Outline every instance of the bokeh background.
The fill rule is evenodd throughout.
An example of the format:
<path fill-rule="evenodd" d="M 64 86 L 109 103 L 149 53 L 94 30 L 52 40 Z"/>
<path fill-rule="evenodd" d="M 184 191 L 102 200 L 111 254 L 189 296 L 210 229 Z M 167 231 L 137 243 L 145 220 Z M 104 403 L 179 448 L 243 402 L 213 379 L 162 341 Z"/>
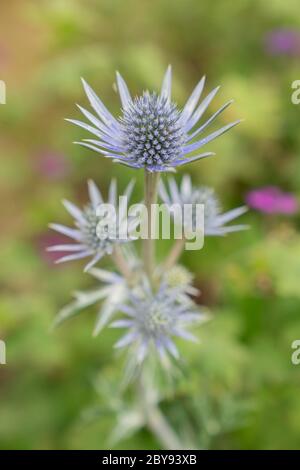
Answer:
<path fill-rule="evenodd" d="M 96 338 L 90 338 L 97 309 L 93 306 L 51 334 L 48 330 L 57 311 L 70 300 L 71 291 L 95 286 L 93 279 L 82 272 L 83 262 L 57 266 L 44 248 L 57 240 L 47 227 L 51 220 L 67 224 L 71 221 L 59 202 L 64 197 L 83 204 L 86 199 L 86 180 L 93 177 L 105 193 L 112 175 L 116 176 L 123 189 L 134 172 L 137 179 L 137 198 L 142 194 L 143 174 L 111 163 L 97 155 L 71 144 L 85 133 L 63 121 L 65 117 L 78 118 L 75 102 L 87 105 L 79 78 L 83 75 L 116 114 L 120 106 L 113 86 L 115 69 L 120 70 L 135 94 L 146 88 L 158 88 L 167 65 L 172 62 L 174 74 L 174 97 L 181 106 L 202 74 L 207 74 L 207 92 L 220 83 L 223 87 L 212 105 L 211 112 L 231 97 L 236 101 L 218 120 L 219 125 L 241 117 L 246 121 L 214 143 L 218 156 L 187 167 L 195 183 L 215 186 L 225 210 L 243 204 L 248 192 L 258 187 L 275 186 L 299 196 L 300 168 L 300 107 L 291 103 L 291 83 L 300 77 L 300 17 L 298 0 L 262 0 L 171 0 L 12 0 L 1 5 L 0 30 L 0 78 L 7 83 L 7 105 L 0 105 L 1 189 L 0 338 L 7 343 L 7 365 L 0 367 L 0 445 L 1 449 L 159 448 L 159 443 L 145 430 L 134 431 L 130 425 L 120 437 L 114 433 L 112 442 L 108 440 L 116 424 L 116 412 L 125 413 L 132 396 L 118 392 L 124 365 L 111 349 L 117 333 L 109 330 Z M 298 448 L 300 440 L 300 367 L 291 363 L 291 342 L 300 337 L 300 248 L 299 215 L 275 215 L 251 210 L 243 219 L 252 229 L 220 239 L 209 239 L 200 253 L 187 252 L 182 260 L 195 274 L 195 285 L 203 291 L 199 301 L 211 310 L 214 319 L 198 331 L 202 341 L 199 346 L 180 344 L 186 359 L 185 371 L 174 389 L 167 388 L 161 406 L 174 427 L 196 436 L 197 446 L 213 449 L 263 449 Z M 165 243 L 159 253 L 161 258 L 166 248 Z"/>

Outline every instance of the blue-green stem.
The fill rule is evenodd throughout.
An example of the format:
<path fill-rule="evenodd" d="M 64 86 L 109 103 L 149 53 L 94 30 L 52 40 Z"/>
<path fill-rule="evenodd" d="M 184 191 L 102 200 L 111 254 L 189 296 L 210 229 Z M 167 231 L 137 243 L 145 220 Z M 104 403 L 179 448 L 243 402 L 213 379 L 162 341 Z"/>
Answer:
<path fill-rule="evenodd" d="M 156 204 L 157 200 L 157 193 L 159 177 L 159 173 L 155 172 L 150 172 L 145 169 L 145 190 L 144 195 L 145 205 L 147 209 L 147 222 L 148 232 L 147 236 L 143 241 L 143 261 L 145 273 L 146 273 L 151 284 L 153 285 L 153 277 L 155 265 L 155 239 L 153 238 L 155 233 L 155 217 L 151 215 L 152 213 L 153 204 Z"/>
<path fill-rule="evenodd" d="M 151 395 L 151 391 L 145 382 L 144 372 L 142 372 L 138 380 L 138 386 L 140 406 L 141 406 L 145 421 L 145 425 L 161 445 L 163 449 L 170 450 L 181 450 L 185 448 L 175 431 L 174 431 L 159 408 L 158 404 Z"/>

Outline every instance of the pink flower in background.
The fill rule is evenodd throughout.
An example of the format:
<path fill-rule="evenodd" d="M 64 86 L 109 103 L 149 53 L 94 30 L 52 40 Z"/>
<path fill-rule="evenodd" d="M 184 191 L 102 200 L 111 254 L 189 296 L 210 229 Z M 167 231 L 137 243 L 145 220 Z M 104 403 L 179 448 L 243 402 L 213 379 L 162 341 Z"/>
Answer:
<path fill-rule="evenodd" d="M 41 153 L 38 157 L 37 164 L 37 169 L 39 173 L 48 179 L 53 180 L 58 180 L 62 179 L 69 174 L 70 170 L 70 164 L 66 159 L 64 155 L 49 151 L 46 151 Z"/>
<path fill-rule="evenodd" d="M 8 64 L 9 58 L 9 52 L 6 46 L 6 45 L 1 42 L 0 43 L 0 65 L 3 66 Z"/>
<path fill-rule="evenodd" d="M 300 55 L 300 31 L 289 29 L 278 29 L 270 32 L 266 35 L 265 40 L 265 46 L 266 52 L 272 55 L 285 55 L 296 56 Z"/>
<path fill-rule="evenodd" d="M 49 266 L 53 266 L 62 255 L 66 255 L 70 253 L 66 253 L 50 252 L 46 249 L 51 245 L 56 244 L 62 244 L 68 242 L 69 238 L 63 235 L 59 234 L 53 234 L 51 230 L 46 232 L 42 233 L 35 239 L 34 243 L 40 256 Z"/>
<path fill-rule="evenodd" d="M 249 192 L 246 197 L 246 201 L 249 206 L 261 212 L 272 214 L 283 214 L 290 215 L 296 213 L 298 209 L 298 202 L 296 197 L 292 194 L 283 192 L 280 188 L 272 186 L 257 189 Z"/>

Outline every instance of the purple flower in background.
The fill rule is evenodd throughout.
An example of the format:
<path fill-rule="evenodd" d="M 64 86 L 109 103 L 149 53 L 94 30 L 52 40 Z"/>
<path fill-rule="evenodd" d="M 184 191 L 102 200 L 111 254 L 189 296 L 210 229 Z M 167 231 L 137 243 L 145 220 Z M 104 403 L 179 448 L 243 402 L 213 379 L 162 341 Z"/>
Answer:
<path fill-rule="evenodd" d="M 265 38 L 265 46 L 266 52 L 272 55 L 285 55 L 296 56 L 300 55 L 300 31 L 288 29 L 277 29 L 279 30 L 274 30 L 268 33 Z"/>
<path fill-rule="evenodd" d="M 67 255 L 67 252 L 63 253 L 53 252 L 46 251 L 46 248 L 50 245 L 58 244 L 62 244 L 68 242 L 68 237 L 64 235 L 60 234 L 54 234 L 48 230 L 47 232 L 41 233 L 34 241 L 34 243 L 40 256 L 49 266 L 53 266 L 58 260 L 62 255 Z"/>
<path fill-rule="evenodd" d="M 0 65 L 2 66 L 7 64 L 9 55 L 6 46 L 2 43 L 0 43 Z"/>
<path fill-rule="evenodd" d="M 37 169 L 39 173 L 48 179 L 53 180 L 58 180 L 62 179 L 69 174 L 70 170 L 70 166 L 64 155 L 60 154 L 50 151 L 44 151 L 39 155 L 37 163 Z"/>
<path fill-rule="evenodd" d="M 246 197 L 246 201 L 249 206 L 261 212 L 271 214 L 283 214 L 290 215 L 296 213 L 298 209 L 298 202 L 296 197 L 292 194 L 283 192 L 280 188 L 272 186 L 261 188 L 249 192 Z"/>

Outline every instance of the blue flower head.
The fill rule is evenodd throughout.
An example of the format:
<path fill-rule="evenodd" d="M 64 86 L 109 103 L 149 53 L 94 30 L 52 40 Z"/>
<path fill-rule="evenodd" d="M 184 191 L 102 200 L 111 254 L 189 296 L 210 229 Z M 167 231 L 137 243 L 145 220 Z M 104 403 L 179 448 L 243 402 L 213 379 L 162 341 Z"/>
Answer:
<path fill-rule="evenodd" d="M 141 364 L 149 353 L 153 348 L 157 351 L 161 360 L 164 361 L 167 353 L 177 359 L 179 358 L 179 354 L 173 339 L 175 337 L 180 337 L 187 340 L 197 341 L 197 339 L 187 328 L 194 327 L 196 323 L 200 323 L 207 320 L 206 314 L 197 308 L 195 304 L 184 294 L 184 289 L 177 288 L 172 289 L 165 283 L 161 284 L 158 292 L 154 293 L 145 280 L 139 290 L 129 295 L 129 302 L 119 306 L 119 310 L 127 317 L 113 322 L 111 326 L 115 328 L 123 328 L 127 331 L 115 345 L 116 348 L 131 347 L 131 355 L 137 364 Z"/>
<path fill-rule="evenodd" d="M 76 243 L 69 244 L 55 245 L 48 248 L 48 251 L 62 252 L 63 253 L 69 252 L 70 254 L 65 255 L 58 259 L 57 263 L 91 257 L 91 261 L 85 266 L 85 272 L 93 266 L 106 254 L 112 254 L 114 246 L 119 243 L 130 242 L 133 238 L 129 235 L 127 239 L 123 240 L 114 236 L 109 231 L 103 232 L 101 237 L 99 236 L 98 225 L 102 218 L 97 214 L 97 210 L 104 202 L 101 194 L 98 188 L 94 182 L 90 180 L 88 186 L 90 201 L 82 210 L 69 201 L 64 200 L 63 203 L 68 212 L 74 217 L 75 227 L 69 227 L 59 224 L 54 223 L 50 224 L 50 228 L 74 240 Z M 118 224 L 117 229 L 118 233 L 124 233 L 127 228 L 129 229 L 133 228 L 133 222 L 129 219 L 129 224 L 127 227 L 127 220 L 126 207 L 117 202 L 117 185 L 115 180 L 112 180 L 109 188 L 108 203 L 115 208 Z M 131 181 L 125 190 L 124 195 L 127 201 L 129 200 L 134 186 L 134 181 Z"/>
<path fill-rule="evenodd" d="M 186 228 L 194 233 L 197 229 L 202 230 L 202 227 L 197 227 L 196 222 L 196 207 L 199 203 L 204 206 L 204 232 L 206 236 L 221 236 L 230 233 L 246 229 L 249 227 L 245 224 L 233 225 L 225 225 L 247 212 L 248 208 L 245 206 L 235 208 L 226 212 L 222 212 L 220 202 L 212 188 L 200 186 L 193 186 L 190 175 L 185 174 L 182 179 L 181 184 L 177 184 L 174 178 L 169 178 L 168 187 L 160 182 L 159 192 L 162 200 L 168 207 L 172 216 L 176 219 L 177 214 L 170 210 L 174 204 L 179 204 L 183 211 L 186 204 L 192 206 L 192 211 L 186 222 Z"/>
<path fill-rule="evenodd" d="M 96 116 L 80 106 L 78 106 L 82 113 L 88 119 L 89 123 L 71 119 L 67 120 L 92 133 L 95 139 L 85 139 L 76 143 L 93 150 L 114 161 L 121 163 L 134 168 L 143 168 L 153 172 L 173 171 L 177 167 L 185 164 L 215 154 L 210 152 L 194 154 L 201 148 L 240 122 L 235 121 L 204 137 L 200 136 L 220 113 L 230 105 L 232 101 L 226 103 L 205 122 L 199 126 L 199 121 L 220 88 L 215 88 L 203 101 L 199 102 L 204 87 L 205 77 L 202 78 L 181 111 L 171 99 L 171 67 L 169 66 L 165 75 L 160 94 L 145 91 L 141 96 L 132 98 L 125 82 L 118 72 L 117 75 L 117 83 L 122 105 L 121 116 L 117 119 L 109 112 L 100 99 L 88 84 L 83 79 L 83 85 L 90 104 L 96 114 Z"/>

